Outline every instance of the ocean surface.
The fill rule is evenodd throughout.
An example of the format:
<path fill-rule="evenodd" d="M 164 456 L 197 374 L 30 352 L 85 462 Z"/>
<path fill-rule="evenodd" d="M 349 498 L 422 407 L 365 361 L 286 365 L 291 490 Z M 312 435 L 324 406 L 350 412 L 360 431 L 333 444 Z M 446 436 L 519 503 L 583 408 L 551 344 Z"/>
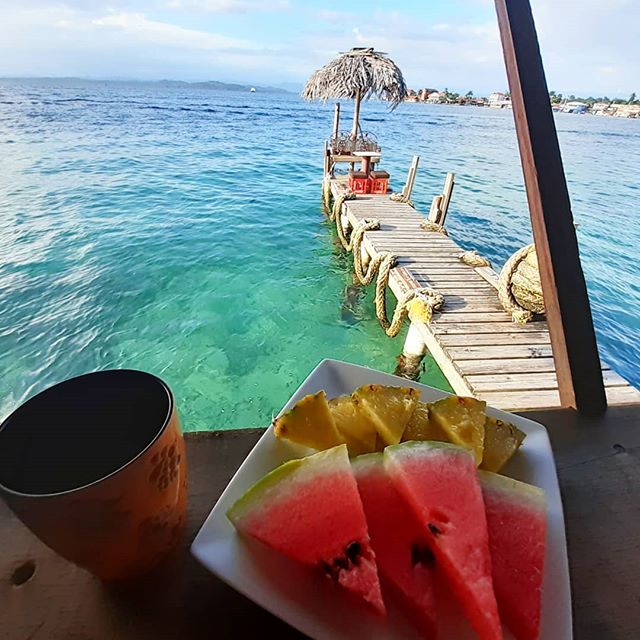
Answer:
<path fill-rule="evenodd" d="M 185 430 L 264 426 L 321 358 L 331 357 L 393 371 L 404 338 L 386 339 L 374 318 L 371 289 L 361 296 L 352 288 L 351 261 L 340 249 L 320 207 L 323 141 L 331 131 L 333 105 L 305 104 L 295 95 L 223 92 L 135 84 L 0 80 L 0 417 L 47 385 L 84 372 L 109 367 L 143 368 L 164 378 L 174 391 Z M 452 236 L 467 248 L 478 250 L 497 266 L 532 237 L 511 111 L 407 103 L 391 113 L 382 103 L 367 103 L 362 107 L 362 127 L 378 136 L 393 188 L 401 189 L 413 153 L 422 157 L 412 200 L 426 213 L 433 195 L 440 193 L 447 170 L 457 174 L 447 225 Z M 602 357 L 637 386 L 640 382 L 640 224 L 640 121 L 559 114 L 557 124 Z M 445 378 L 430 360 L 421 381 L 446 388 Z"/>

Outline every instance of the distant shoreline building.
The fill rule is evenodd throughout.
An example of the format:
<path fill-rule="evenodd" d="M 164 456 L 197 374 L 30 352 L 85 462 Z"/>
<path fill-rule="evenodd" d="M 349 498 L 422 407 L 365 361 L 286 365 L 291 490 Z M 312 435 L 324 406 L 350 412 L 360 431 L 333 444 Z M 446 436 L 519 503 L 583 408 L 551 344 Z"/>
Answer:
<path fill-rule="evenodd" d="M 488 106 L 491 108 L 512 108 L 511 98 L 506 94 L 499 92 L 495 92 L 489 95 L 488 102 Z"/>
<path fill-rule="evenodd" d="M 603 101 L 595 102 L 593 98 L 583 99 L 577 99 L 572 95 L 571 100 L 563 99 L 561 94 L 550 92 L 551 106 L 554 112 L 577 114 L 589 114 L 603 116 L 626 118 L 640 118 L 640 101 L 635 100 L 635 94 L 626 102 L 619 100 L 607 102 Z M 464 95 L 456 93 L 427 88 L 416 90 L 408 88 L 406 102 L 418 102 L 430 104 L 446 104 L 464 106 L 490 107 L 500 109 L 512 109 L 512 103 L 510 95 L 502 92 L 492 92 L 488 98 L 480 97 L 475 97 L 471 91 Z"/>
<path fill-rule="evenodd" d="M 446 100 L 446 92 L 435 91 L 429 94 L 426 101 L 429 103 L 435 104 L 444 103 Z"/>
<path fill-rule="evenodd" d="M 574 100 L 574 101 L 567 102 L 560 105 L 559 111 L 562 112 L 567 113 L 582 114 L 588 112 L 588 104 L 584 102 Z"/>

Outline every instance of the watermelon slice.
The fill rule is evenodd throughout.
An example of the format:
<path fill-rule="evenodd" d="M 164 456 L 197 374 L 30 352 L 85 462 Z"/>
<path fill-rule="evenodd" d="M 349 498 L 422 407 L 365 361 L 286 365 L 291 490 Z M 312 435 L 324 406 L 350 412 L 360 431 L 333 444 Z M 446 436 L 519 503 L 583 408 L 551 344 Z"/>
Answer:
<path fill-rule="evenodd" d="M 436 634 L 436 616 L 434 586 L 434 558 L 426 541 L 426 534 L 413 513 L 398 493 L 384 469 L 382 453 L 376 453 L 355 458 L 352 463 L 365 513 L 380 575 L 383 579 L 383 587 L 388 587 L 409 618 L 424 638 L 434 638 Z"/>
<path fill-rule="evenodd" d="M 485 504 L 492 564 L 493 582 L 500 615 L 517 640 L 534 640 L 538 638 L 540 625 L 541 599 L 546 528 L 546 501 L 544 492 L 539 488 L 493 473 L 481 471 L 479 475 Z"/>
<path fill-rule="evenodd" d="M 466 449 L 448 443 L 415 441 L 385 448 L 384 464 L 397 489 L 410 506 L 428 534 L 427 538 L 439 566 L 443 571 L 467 618 L 481 639 L 491 640 L 503 638 L 492 582 L 491 565 L 486 520 L 481 490 L 478 482 L 474 455 Z"/>
<path fill-rule="evenodd" d="M 289 461 L 268 474 L 252 487 L 232 506 L 227 515 L 237 530 L 258 540 L 293 560 L 323 571 L 335 582 L 355 596 L 363 600 L 378 614 L 385 615 L 374 553 L 371 547 L 364 512 L 348 456 L 346 445 L 341 445 L 301 459 Z"/>

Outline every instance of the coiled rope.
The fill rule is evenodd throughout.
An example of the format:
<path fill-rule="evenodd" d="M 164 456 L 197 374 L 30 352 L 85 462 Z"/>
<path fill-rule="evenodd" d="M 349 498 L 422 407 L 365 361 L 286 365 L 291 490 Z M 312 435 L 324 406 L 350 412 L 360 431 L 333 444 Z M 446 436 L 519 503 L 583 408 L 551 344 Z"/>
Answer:
<path fill-rule="evenodd" d="M 545 310 L 536 252 L 534 244 L 530 244 L 515 252 L 506 262 L 500 274 L 498 282 L 498 293 L 499 299 L 506 312 L 511 313 L 513 321 L 519 323 L 525 323 L 531 321 L 535 314 L 543 314 Z"/>
<path fill-rule="evenodd" d="M 372 282 L 382 263 L 387 258 L 395 264 L 396 257 L 389 252 L 378 252 L 375 257 L 369 261 L 366 271 L 363 270 L 362 256 L 363 254 L 361 248 L 365 232 L 379 229 L 380 225 L 379 221 L 374 219 L 362 219 L 354 231 L 351 239 L 355 273 L 359 282 L 364 285 L 368 285 Z"/>
<path fill-rule="evenodd" d="M 322 201 L 323 209 L 326 215 L 330 216 L 331 210 L 331 202 L 332 198 L 331 183 L 330 179 L 327 175 L 323 180 L 322 185 Z"/>
<path fill-rule="evenodd" d="M 420 316 L 420 320 L 426 323 L 430 322 L 434 311 L 440 310 L 444 304 L 444 298 L 440 293 L 428 288 L 421 288 L 409 290 L 397 303 L 391 322 L 388 321 L 386 306 L 386 284 L 383 284 L 383 278 L 379 277 L 376 283 L 376 294 L 375 298 L 376 308 L 376 315 L 381 325 L 389 337 L 394 337 L 399 333 L 405 318 L 410 308 L 415 307 Z M 388 272 L 385 277 L 388 283 Z"/>
<path fill-rule="evenodd" d="M 427 219 L 420 223 L 420 228 L 427 231 L 436 232 L 440 233 L 448 237 L 448 233 L 444 226 L 435 222 L 431 221 Z"/>
<path fill-rule="evenodd" d="M 343 226 L 342 213 L 342 208 L 345 201 L 356 199 L 356 194 L 350 191 L 347 191 L 336 198 L 333 208 L 330 215 L 330 220 L 335 221 L 338 237 L 344 249 L 350 251 L 352 247 L 351 241 L 347 236 Z"/>
<path fill-rule="evenodd" d="M 477 267 L 490 267 L 491 265 L 490 261 L 477 253 L 476 251 L 466 251 L 461 254 L 458 257 L 462 262 L 470 266 Z"/>
<path fill-rule="evenodd" d="M 397 193 L 393 193 L 388 197 L 391 201 L 403 203 L 408 205 L 415 209 L 414 203 L 406 196 L 399 192 Z"/>

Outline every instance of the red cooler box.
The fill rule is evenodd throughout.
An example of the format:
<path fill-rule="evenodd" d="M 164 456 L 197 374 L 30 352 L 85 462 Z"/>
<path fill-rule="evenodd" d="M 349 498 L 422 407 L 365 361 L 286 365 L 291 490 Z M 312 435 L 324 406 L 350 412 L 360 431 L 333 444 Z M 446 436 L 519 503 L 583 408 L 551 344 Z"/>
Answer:
<path fill-rule="evenodd" d="M 366 173 L 361 171 L 349 171 L 349 188 L 353 193 L 361 194 L 370 193 L 370 181 Z"/>
<path fill-rule="evenodd" d="M 375 171 L 370 171 L 370 178 L 371 186 L 370 193 L 377 194 L 386 194 L 388 190 L 389 177 L 389 173 L 380 169 Z"/>

